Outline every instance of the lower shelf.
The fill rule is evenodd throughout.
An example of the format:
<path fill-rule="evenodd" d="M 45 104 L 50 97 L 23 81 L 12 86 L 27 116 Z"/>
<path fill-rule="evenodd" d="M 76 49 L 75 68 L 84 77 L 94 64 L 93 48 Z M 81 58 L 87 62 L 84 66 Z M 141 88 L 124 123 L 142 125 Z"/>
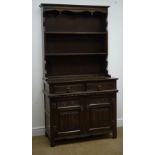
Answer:
<path fill-rule="evenodd" d="M 84 139 L 85 137 L 85 139 L 91 137 L 95 138 L 95 136 L 107 135 L 105 136 L 109 135 L 109 138 L 113 137 L 112 136 L 112 130 L 108 130 L 100 133 L 88 134 L 86 134 L 76 135 L 64 137 L 61 137 L 55 138 L 56 141 L 65 140 L 79 139 L 82 138 Z"/>
<path fill-rule="evenodd" d="M 102 133 L 90 134 L 77 135 L 76 137 L 76 135 L 68 137 L 62 138 L 56 138 L 54 142 L 53 143 L 45 132 L 45 136 L 47 136 L 50 142 L 50 146 L 53 147 L 56 145 L 64 144 L 69 143 L 67 144 L 72 143 L 84 141 L 95 140 L 99 139 L 103 139 L 107 138 L 105 139 L 112 138 L 117 138 L 117 136 L 115 136 L 113 131 L 112 130 L 110 131 L 106 131 Z M 115 132 L 117 133 L 117 128 Z"/>

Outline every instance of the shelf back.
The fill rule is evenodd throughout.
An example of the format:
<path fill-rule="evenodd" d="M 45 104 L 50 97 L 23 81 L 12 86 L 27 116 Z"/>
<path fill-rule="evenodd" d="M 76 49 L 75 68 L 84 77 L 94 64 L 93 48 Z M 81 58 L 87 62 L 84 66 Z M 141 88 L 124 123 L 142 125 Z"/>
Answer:
<path fill-rule="evenodd" d="M 60 35 L 47 34 L 45 35 L 46 43 L 45 48 L 45 52 L 50 53 L 70 53 L 77 52 L 77 51 L 82 53 L 82 52 L 86 53 L 87 52 L 91 53 L 92 52 L 103 52 L 107 51 L 107 34 L 100 35 L 96 34 L 91 35 L 87 34 L 81 35 Z"/>
<path fill-rule="evenodd" d="M 106 31 L 107 21 L 106 22 L 107 14 L 98 12 L 96 12 L 92 14 L 89 12 L 76 12 L 64 11 L 60 13 L 57 11 L 50 11 L 44 13 L 45 21 L 45 30 L 48 31 L 60 31 L 58 32 L 64 31 L 68 31 L 87 32 L 91 31 L 102 32 Z"/>
<path fill-rule="evenodd" d="M 92 74 L 105 74 L 106 76 L 106 65 L 107 67 L 106 60 L 106 55 L 101 55 L 103 56 L 97 55 L 93 55 L 85 56 L 87 55 L 82 56 L 78 55 L 80 56 L 72 56 L 62 57 L 56 56 L 48 57 L 46 60 L 46 65 L 45 67 L 47 72 L 47 76 L 53 76 L 70 75 L 75 75 Z"/>

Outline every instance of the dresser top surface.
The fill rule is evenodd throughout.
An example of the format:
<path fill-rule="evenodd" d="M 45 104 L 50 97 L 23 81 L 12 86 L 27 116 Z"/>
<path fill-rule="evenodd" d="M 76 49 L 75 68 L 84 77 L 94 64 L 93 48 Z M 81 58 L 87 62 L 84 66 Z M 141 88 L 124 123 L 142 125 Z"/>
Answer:
<path fill-rule="evenodd" d="M 59 76 L 53 76 L 46 78 L 48 79 L 43 79 L 50 83 L 61 83 L 70 82 L 68 83 L 73 82 L 92 81 L 96 81 L 111 80 L 117 80 L 117 78 L 107 77 L 104 76 L 99 74 L 94 74 L 96 75 L 75 75 Z"/>

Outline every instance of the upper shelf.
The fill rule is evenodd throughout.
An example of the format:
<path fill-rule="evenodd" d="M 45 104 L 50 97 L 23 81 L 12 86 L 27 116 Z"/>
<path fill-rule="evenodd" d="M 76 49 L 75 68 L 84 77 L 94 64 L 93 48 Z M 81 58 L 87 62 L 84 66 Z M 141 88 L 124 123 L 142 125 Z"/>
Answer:
<path fill-rule="evenodd" d="M 105 6 L 97 5 L 99 6 L 95 5 L 80 5 L 66 4 L 56 4 L 46 3 L 42 3 L 38 6 L 43 7 L 53 7 L 51 8 L 55 7 L 59 8 L 60 7 L 73 7 L 71 8 L 75 7 L 78 8 L 76 7 L 85 8 L 87 7 L 92 8 L 108 8 L 111 6 L 107 6 L 103 5 Z"/>
<path fill-rule="evenodd" d="M 76 12 L 74 13 L 79 12 L 84 12 L 86 11 L 91 13 L 98 12 L 103 13 L 107 13 L 107 10 L 109 6 L 95 6 L 89 5 L 91 6 L 87 5 L 83 6 L 79 5 L 64 5 L 66 4 L 62 5 L 46 4 L 40 4 L 40 7 L 42 7 L 44 12 L 50 11 L 54 11 L 61 12 L 65 11 Z"/>
<path fill-rule="evenodd" d="M 89 55 L 107 55 L 107 52 L 97 52 L 95 53 L 45 53 L 46 56 L 76 56 Z"/>
<path fill-rule="evenodd" d="M 45 34 L 49 34 L 60 35 L 103 35 L 108 33 L 106 32 L 57 32 L 49 31 L 45 31 Z"/>

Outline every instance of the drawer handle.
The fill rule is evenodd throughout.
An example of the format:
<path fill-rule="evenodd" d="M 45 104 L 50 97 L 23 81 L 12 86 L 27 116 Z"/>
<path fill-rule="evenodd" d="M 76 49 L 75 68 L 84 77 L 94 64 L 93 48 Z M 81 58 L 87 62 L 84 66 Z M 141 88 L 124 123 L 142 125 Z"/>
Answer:
<path fill-rule="evenodd" d="M 68 94 L 71 90 L 72 89 L 68 86 L 66 89 L 66 91 Z"/>
<path fill-rule="evenodd" d="M 102 85 L 98 85 L 97 88 L 98 90 L 102 90 Z"/>

